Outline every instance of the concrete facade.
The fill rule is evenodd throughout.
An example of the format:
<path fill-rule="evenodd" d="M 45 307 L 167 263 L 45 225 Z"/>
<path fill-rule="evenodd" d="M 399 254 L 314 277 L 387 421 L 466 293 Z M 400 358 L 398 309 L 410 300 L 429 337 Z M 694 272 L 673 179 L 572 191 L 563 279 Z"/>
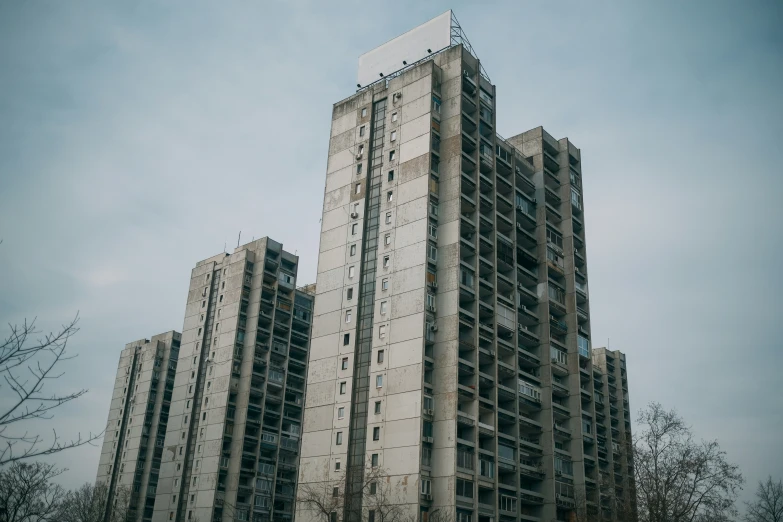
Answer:
<path fill-rule="evenodd" d="M 599 508 L 599 471 L 584 224 L 580 151 L 567 139 L 556 140 L 540 127 L 506 140 L 496 134 L 496 89 L 481 72 L 479 61 L 461 45 L 455 45 L 334 105 L 327 167 L 299 483 L 340 493 L 344 506 L 332 514 L 332 521 L 363 522 L 375 518 L 373 499 L 362 488 L 362 477 L 381 469 L 392 489 L 391 499 L 411 518 L 426 521 L 435 510 L 451 514 L 456 522 L 567 521 L 582 509 L 613 517 L 615 511 Z M 298 522 L 311 522 L 323 516 L 303 504 L 297 506 Z"/>
<path fill-rule="evenodd" d="M 613 516 L 621 522 L 627 519 L 637 520 L 636 496 L 632 452 L 632 438 L 626 358 L 625 354 L 618 350 L 612 351 L 602 347 L 593 349 L 593 373 L 595 396 L 597 451 L 599 471 L 598 487 L 600 508 L 605 519 L 609 519 Z"/>
<path fill-rule="evenodd" d="M 292 519 L 311 322 L 312 295 L 296 289 L 298 257 L 283 250 L 282 245 L 267 237 L 199 262 L 192 272 L 179 354 L 153 517 L 153 521 L 217 521 L 240 520 L 288 522 Z"/>
<path fill-rule="evenodd" d="M 110 493 L 109 505 L 117 500 L 124 501 L 129 496 L 116 494 L 120 488 L 127 488 L 130 492 L 131 516 L 133 521 L 151 521 L 173 388 L 181 336 L 178 332 L 171 331 L 151 337 L 128 343 L 121 352 L 96 479 L 96 483 L 108 484 Z"/>

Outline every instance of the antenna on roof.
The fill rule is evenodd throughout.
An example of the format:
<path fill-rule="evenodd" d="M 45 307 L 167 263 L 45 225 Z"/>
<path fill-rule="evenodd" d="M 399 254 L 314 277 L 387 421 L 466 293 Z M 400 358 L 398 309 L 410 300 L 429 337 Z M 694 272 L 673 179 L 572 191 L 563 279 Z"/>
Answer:
<path fill-rule="evenodd" d="M 240 243 L 241 234 L 241 230 L 240 229 L 238 237 L 237 248 L 239 247 Z"/>

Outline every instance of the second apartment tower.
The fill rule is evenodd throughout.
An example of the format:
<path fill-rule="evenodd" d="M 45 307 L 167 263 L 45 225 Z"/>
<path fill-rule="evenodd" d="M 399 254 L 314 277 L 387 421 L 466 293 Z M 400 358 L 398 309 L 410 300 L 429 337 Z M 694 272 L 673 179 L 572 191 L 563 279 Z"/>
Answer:
<path fill-rule="evenodd" d="M 310 330 L 312 296 L 295 288 L 298 258 L 282 249 L 282 245 L 267 237 L 199 262 L 192 271 L 180 348 L 163 451 L 153 517 L 154 522 L 177 521 L 221 522 L 237 520 L 286 522 L 292 520 Z"/>

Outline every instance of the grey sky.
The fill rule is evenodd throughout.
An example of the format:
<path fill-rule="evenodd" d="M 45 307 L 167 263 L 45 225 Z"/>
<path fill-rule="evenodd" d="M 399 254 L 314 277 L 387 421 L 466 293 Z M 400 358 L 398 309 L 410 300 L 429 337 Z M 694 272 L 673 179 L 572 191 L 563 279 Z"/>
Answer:
<path fill-rule="evenodd" d="M 61 387 L 89 386 L 91 393 L 58 419 L 70 431 L 103 428 L 119 352 L 126 342 L 181 327 L 190 270 L 195 262 L 236 245 L 239 229 L 244 240 L 268 235 L 302 256 L 300 282 L 314 281 L 331 105 L 353 93 L 358 55 L 452 7 L 498 90 L 499 132 L 507 137 L 541 124 L 556 137 L 568 136 L 582 150 L 594 347 L 609 344 L 628 353 L 632 411 L 654 399 L 679 410 L 701 437 L 718 439 L 749 480 L 746 498 L 765 474 L 783 475 L 780 308 L 783 207 L 779 151 L 783 133 L 783 8 L 777 2 L 538 2 L 518 1 L 477 3 L 403 2 L 121 2 L 7 2 L 0 4 L 0 238 L 0 323 L 38 315 L 43 327 L 51 327 L 81 312 L 81 330 L 73 345 L 82 356 L 70 365 Z M 57 459 L 71 469 L 64 480 L 72 484 L 95 478 L 99 448 L 86 448 Z"/>

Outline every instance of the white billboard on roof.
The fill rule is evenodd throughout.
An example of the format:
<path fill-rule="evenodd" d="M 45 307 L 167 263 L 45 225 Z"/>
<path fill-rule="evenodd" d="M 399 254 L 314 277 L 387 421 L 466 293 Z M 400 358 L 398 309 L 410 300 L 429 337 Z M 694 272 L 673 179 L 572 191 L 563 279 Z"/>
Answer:
<path fill-rule="evenodd" d="M 451 10 L 360 56 L 359 61 L 357 82 L 361 88 L 405 67 L 405 61 L 409 65 L 449 46 L 451 42 L 451 24 L 452 14 Z"/>

